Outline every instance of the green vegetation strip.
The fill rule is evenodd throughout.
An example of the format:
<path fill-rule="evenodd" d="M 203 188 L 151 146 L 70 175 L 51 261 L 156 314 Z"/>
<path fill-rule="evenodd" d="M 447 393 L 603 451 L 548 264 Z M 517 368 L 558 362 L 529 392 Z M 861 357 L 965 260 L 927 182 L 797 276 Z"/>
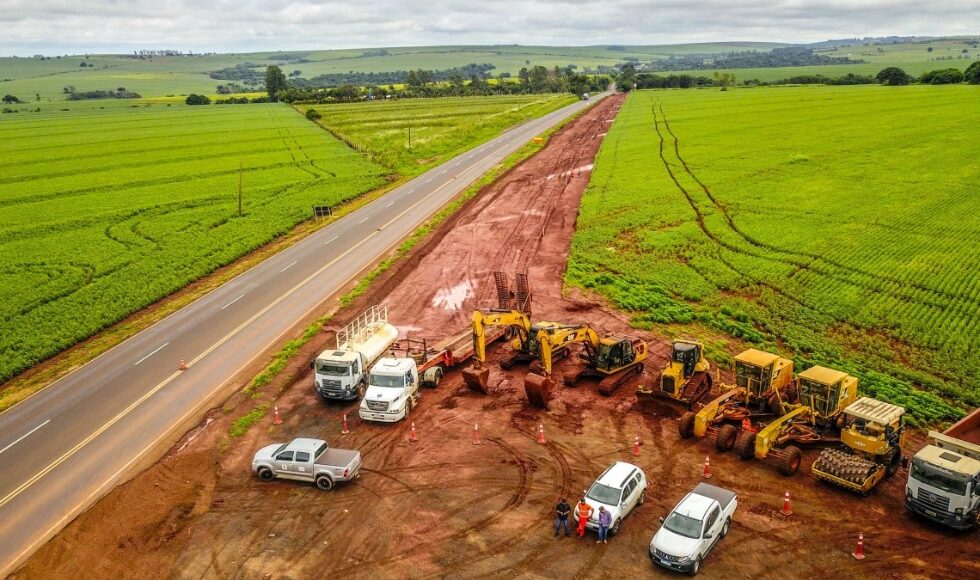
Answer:
<path fill-rule="evenodd" d="M 685 91 L 641 91 L 630 95 L 603 144 L 583 202 L 568 267 L 567 282 L 603 293 L 639 327 L 725 334 L 753 345 L 795 357 L 799 371 L 817 362 L 859 376 L 863 393 L 906 406 L 913 425 L 936 424 L 952 420 L 980 404 L 980 333 L 976 324 L 980 311 L 980 215 L 975 211 L 980 145 L 972 130 L 980 123 L 976 86 L 857 86 Z"/>

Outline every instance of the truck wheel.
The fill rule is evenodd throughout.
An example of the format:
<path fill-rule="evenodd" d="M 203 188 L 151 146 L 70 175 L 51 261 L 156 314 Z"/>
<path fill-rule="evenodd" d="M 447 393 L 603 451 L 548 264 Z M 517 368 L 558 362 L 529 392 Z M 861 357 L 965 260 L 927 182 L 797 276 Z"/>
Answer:
<path fill-rule="evenodd" d="M 699 573 L 701 561 L 700 557 L 694 561 L 690 570 L 688 573 L 689 576 L 694 577 Z"/>
<path fill-rule="evenodd" d="M 423 382 L 424 386 L 432 388 L 437 387 L 443 376 L 443 372 L 442 367 L 436 366 L 426 370 L 423 376 Z"/>
<path fill-rule="evenodd" d="M 787 476 L 792 476 L 797 472 L 800 466 L 802 457 L 802 452 L 798 447 L 792 446 L 788 446 L 783 451 L 779 459 L 779 470 L 782 475 Z"/>
<path fill-rule="evenodd" d="M 901 463 L 901 453 L 900 448 L 896 447 L 892 449 L 886 469 L 886 476 L 890 476 L 895 474 L 898 470 Z"/>
<path fill-rule="evenodd" d="M 686 412 L 679 418 L 678 428 L 679 434 L 682 439 L 686 439 L 692 437 L 694 434 L 694 427 L 695 413 L 691 412 Z"/>
<path fill-rule="evenodd" d="M 716 439 L 716 449 L 720 452 L 726 452 L 734 446 L 738 433 L 738 428 L 731 424 L 724 424 L 719 430 Z"/>
<path fill-rule="evenodd" d="M 737 437 L 734 447 L 736 454 L 742 459 L 747 460 L 752 458 L 755 454 L 754 445 L 755 447 L 756 434 L 749 431 L 742 431 Z"/>
<path fill-rule="evenodd" d="M 366 392 L 366 385 L 362 382 L 358 385 L 357 394 L 359 399 L 363 399 L 364 396 Z"/>
<path fill-rule="evenodd" d="M 618 535 L 621 525 L 621 517 L 614 522 L 613 526 L 609 529 L 609 533 L 612 535 Z"/>
<path fill-rule="evenodd" d="M 637 505 L 642 505 L 645 503 L 646 493 L 646 489 L 644 489 L 641 493 L 639 498 L 638 501 Z"/>
<path fill-rule="evenodd" d="M 334 484 L 332 479 L 328 476 L 324 475 L 319 475 L 316 480 L 316 485 L 319 489 L 325 491 L 329 491 L 333 489 Z"/>
<path fill-rule="evenodd" d="M 725 523 L 720 533 L 720 537 L 723 538 L 726 536 L 729 531 L 731 520 L 730 518 L 727 518 Z"/>
<path fill-rule="evenodd" d="M 258 470 L 258 476 L 261 481 L 265 482 L 269 482 L 275 480 L 275 475 L 272 470 L 266 467 L 263 467 Z"/>

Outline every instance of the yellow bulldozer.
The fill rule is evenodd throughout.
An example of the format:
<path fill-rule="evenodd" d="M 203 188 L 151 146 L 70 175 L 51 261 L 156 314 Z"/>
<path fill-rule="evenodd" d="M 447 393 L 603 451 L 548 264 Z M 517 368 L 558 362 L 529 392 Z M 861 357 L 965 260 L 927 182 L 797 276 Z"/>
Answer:
<path fill-rule="evenodd" d="M 723 393 L 696 412 L 692 411 L 684 412 L 677 425 L 681 438 L 702 437 L 713 433 L 716 437 L 716 445 L 720 451 L 726 451 L 732 447 L 740 425 L 747 420 L 751 422 L 776 416 L 782 413 L 782 401 L 796 401 L 796 393 L 793 381 L 793 362 L 777 355 L 754 349 L 748 349 L 735 357 L 735 385 L 723 385 Z"/>
<path fill-rule="evenodd" d="M 754 458 L 774 462 L 782 475 L 790 476 L 798 472 L 802 459 L 801 447 L 822 446 L 840 443 L 839 433 L 844 423 L 844 411 L 857 397 L 858 379 L 840 371 L 820 366 L 814 366 L 797 375 L 796 385 L 799 395 L 799 404 L 781 403 L 783 413 L 759 429 L 747 424 L 735 434 L 733 446 L 737 454 L 744 459 Z M 724 437 L 731 438 L 731 430 L 726 428 Z M 724 435 L 719 431 L 719 442 Z"/>
<path fill-rule="evenodd" d="M 573 374 L 565 374 L 562 382 L 567 386 L 574 386 L 581 380 L 588 378 L 600 378 L 598 390 L 600 394 L 610 395 L 632 376 L 643 372 L 643 363 L 649 354 L 646 343 L 639 339 L 615 336 L 601 337 L 587 325 L 577 326 L 568 326 L 550 333 L 543 331 L 538 333 L 539 353 L 542 375 L 532 371 L 525 378 L 525 388 L 529 403 L 533 406 L 547 409 L 551 399 L 554 384 L 552 378 L 554 355 L 559 349 L 568 349 L 572 343 L 581 343 L 585 347 L 582 356 L 586 363 L 585 368 Z"/>
<path fill-rule="evenodd" d="M 905 408 L 866 397 L 862 397 L 844 408 L 844 427 L 841 433 L 842 448 L 824 449 L 812 467 L 812 474 L 818 478 L 865 495 L 883 479 L 894 474 L 901 464 L 901 447 L 904 443 L 905 431 L 903 421 Z"/>
<path fill-rule="evenodd" d="M 704 357 L 704 348 L 702 343 L 688 340 L 675 340 L 672 345 L 670 360 L 661 373 L 659 389 L 641 385 L 637 390 L 637 398 L 641 401 L 649 401 L 658 407 L 661 402 L 681 406 L 686 412 L 695 409 L 709 397 L 713 386 L 709 362 Z"/>

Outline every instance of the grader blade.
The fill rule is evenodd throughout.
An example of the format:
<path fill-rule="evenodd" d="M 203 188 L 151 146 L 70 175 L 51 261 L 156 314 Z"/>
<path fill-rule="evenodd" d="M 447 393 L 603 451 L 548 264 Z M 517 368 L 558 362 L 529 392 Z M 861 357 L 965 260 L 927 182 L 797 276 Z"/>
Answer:
<path fill-rule="evenodd" d="M 531 406 L 548 410 L 553 393 L 553 382 L 549 377 L 532 373 L 526 375 L 524 383 L 528 401 Z"/>
<path fill-rule="evenodd" d="M 471 390 L 484 394 L 489 394 L 488 389 L 489 368 L 482 368 L 468 367 L 461 372 L 465 383 Z"/>

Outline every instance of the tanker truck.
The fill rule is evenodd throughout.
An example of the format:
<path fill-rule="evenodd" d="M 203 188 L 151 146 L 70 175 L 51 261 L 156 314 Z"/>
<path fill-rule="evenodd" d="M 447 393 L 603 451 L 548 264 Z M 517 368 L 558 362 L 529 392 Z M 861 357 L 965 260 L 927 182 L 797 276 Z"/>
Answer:
<path fill-rule="evenodd" d="M 928 445 L 914 455 L 906 486 L 905 506 L 908 511 L 954 529 L 968 529 L 980 524 L 980 407 L 942 433 L 930 431 Z"/>
<path fill-rule="evenodd" d="M 310 363 L 314 371 L 314 393 L 323 400 L 354 400 L 363 396 L 367 388 L 369 369 L 391 346 L 397 338 L 398 332 L 394 326 L 388 323 L 388 308 L 375 305 L 354 319 L 336 334 L 336 347 L 322 352 Z"/>

